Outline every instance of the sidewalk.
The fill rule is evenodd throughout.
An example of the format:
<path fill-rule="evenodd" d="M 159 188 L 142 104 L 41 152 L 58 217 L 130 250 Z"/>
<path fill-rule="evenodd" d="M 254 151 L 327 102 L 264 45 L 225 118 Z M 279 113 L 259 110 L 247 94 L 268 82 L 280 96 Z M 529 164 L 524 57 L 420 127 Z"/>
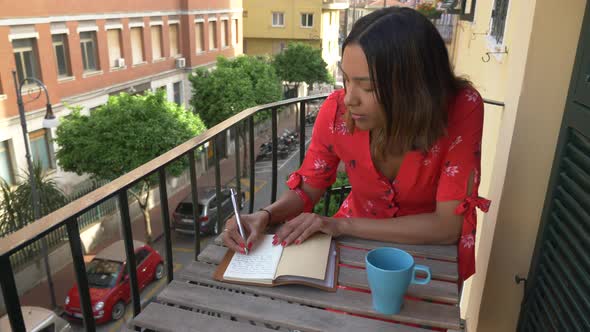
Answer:
<path fill-rule="evenodd" d="M 55 293 L 58 306 L 63 307 L 65 298 L 69 290 L 75 282 L 75 272 L 71 263 L 59 271 L 52 270 Z M 50 308 L 51 304 L 48 285 L 45 279 L 42 282 L 25 293 L 20 297 L 21 305 L 38 306 Z M 236 175 L 235 168 L 235 158 L 234 151 L 231 151 L 232 154 L 220 161 L 221 184 L 223 185 L 228 183 L 235 179 Z M 154 242 L 161 240 L 163 237 L 163 227 L 161 217 L 161 209 L 159 204 L 150 209 L 151 224 Z M 172 220 L 172 213 L 180 201 L 190 194 L 190 183 L 188 183 L 174 195 L 170 195 L 168 200 L 169 206 L 170 220 Z M 286 129 L 295 130 L 295 112 L 281 116 L 277 127 L 279 135 Z M 132 226 L 133 238 L 140 241 L 144 241 L 144 236 L 145 230 L 143 216 L 138 217 L 133 219 Z M 215 167 L 210 167 L 207 171 L 197 178 L 197 183 L 198 187 L 205 186 L 215 186 Z M 270 139 L 271 131 L 269 127 L 268 133 L 262 133 L 255 137 L 255 153 L 257 153 L 260 145 Z M 240 145 L 240 159 L 243 156 L 241 151 L 242 143 Z M 106 247 L 111 243 L 104 243 L 101 247 Z M 241 166 L 246 164 L 241 159 Z M 113 242 L 119 239 L 114 238 Z M 160 253 L 164 256 L 164 252 Z"/>

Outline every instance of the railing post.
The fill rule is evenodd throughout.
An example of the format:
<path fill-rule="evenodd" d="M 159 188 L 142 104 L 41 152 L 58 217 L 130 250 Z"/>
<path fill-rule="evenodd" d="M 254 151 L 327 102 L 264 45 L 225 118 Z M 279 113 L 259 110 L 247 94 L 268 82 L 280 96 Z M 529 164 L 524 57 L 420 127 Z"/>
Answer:
<path fill-rule="evenodd" d="M 276 107 L 271 109 L 272 117 L 272 149 L 272 162 L 271 197 L 271 204 L 276 201 L 277 191 L 277 183 L 278 169 L 277 171 L 278 163 L 278 152 L 277 154 L 278 146 L 278 127 L 277 129 L 278 123 L 278 110 Z"/>
<path fill-rule="evenodd" d="M 195 155 L 194 150 L 190 150 L 187 155 L 189 159 L 189 165 L 191 188 L 191 195 L 193 208 L 194 224 L 194 232 L 195 244 L 194 260 L 196 261 L 200 252 L 200 214 L 198 210 L 198 193 L 196 168 L 195 159 Z"/>
<path fill-rule="evenodd" d="M 324 195 L 324 208 L 323 215 L 326 216 L 328 215 L 329 208 L 330 204 L 331 194 L 332 187 L 329 187 L 326 191 Z"/>
<path fill-rule="evenodd" d="M 305 135 L 306 125 L 305 119 L 306 113 L 306 102 L 301 102 L 300 105 L 299 120 L 300 124 L 299 141 L 299 163 L 300 167 L 303 162 L 305 154 L 305 143 L 306 139 Z"/>
<path fill-rule="evenodd" d="M 241 182 L 240 157 L 240 153 L 239 142 L 240 144 L 239 136 L 240 132 L 239 129 L 239 125 L 241 124 L 236 124 L 233 129 L 234 131 L 234 136 L 235 142 L 234 140 L 235 152 L 235 159 L 236 181 L 236 190 L 238 194 L 237 201 L 238 207 L 240 206 L 242 201 L 241 188 Z"/>
<path fill-rule="evenodd" d="M 167 274 L 167 279 L 169 284 L 173 279 L 173 260 L 171 238 L 170 224 L 169 211 L 167 189 L 166 174 L 165 167 L 159 168 L 159 182 L 160 202 L 162 217 L 165 239 L 166 258 Z"/>
<path fill-rule="evenodd" d="M 13 331 L 24 331 L 26 330 L 17 289 L 11 264 L 9 255 L 5 255 L 0 258 L 0 281 L 4 302 L 11 326 Z"/>
<path fill-rule="evenodd" d="M 250 182 L 250 186 L 249 190 L 250 194 L 249 209 L 249 213 L 253 213 L 254 206 L 255 190 L 255 167 L 254 144 L 254 116 L 249 116 L 249 148 Z"/>
<path fill-rule="evenodd" d="M 88 281 L 81 243 L 80 235 L 76 218 L 67 220 L 66 225 L 72 257 L 73 261 L 81 307 L 84 321 L 85 331 L 93 332 L 96 330 L 92 307 Z"/>
<path fill-rule="evenodd" d="M 127 258 L 127 265 L 129 280 L 130 280 L 131 294 L 134 317 L 140 314 L 141 309 L 140 298 L 137 275 L 137 267 L 135 257 L 135 253 L 132 234 L 131 221 L 129 211 L 129 206 L 127 194 L 127 189 L 122 189 L 119 193 L 119 206 L 121 215 L 123 235 L 124 244 Z"/>
<path fill-rule="evenodd" d="M 222 223 L 221 208 L 223 201 L 221 191 L 221 176 L 220 171 L 219 148 L 218 141 L 221 136 L 215 135 L 213 140 L 214 144 L 213 146 L 215 170 L 215 183 L 216 201 L 215 199 L 216 205 L 216 210 L 217 210 L 215 223 L 217 227 L 213 228 L 218 230 L 218 232 L 214 232 L 216 235 L 221 232 L 222 227 L 223 227 Z"/>

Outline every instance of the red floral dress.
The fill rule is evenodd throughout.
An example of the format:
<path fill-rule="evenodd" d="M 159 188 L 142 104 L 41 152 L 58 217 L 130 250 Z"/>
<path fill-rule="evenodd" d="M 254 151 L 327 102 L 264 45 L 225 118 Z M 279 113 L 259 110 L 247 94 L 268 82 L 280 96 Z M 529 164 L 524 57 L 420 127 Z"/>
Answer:
<path fill-rule="evenodd" d="M 311 142 L 303 163 L 300 169 L 290 175 L 287 184 L 291 189 L 297 189 L 302 181 L 314 188 L 327 188 L 335 181 L 337 168 L 340 162 L 344 163 L 352 189 L 334 217 L 341 218 L 359 217 L 380 219 L 435 212 L 437 201 L 462 201 L 454 213 L 464 216 L 462 233 L 458 246 L 459 277 L 461 283 L 475 272 L 475 252 L 476 208 L 487 212 L 490 202 L 477 195 L 480 178 L 481 141 L 483 124 L 483 100 L 475 89 L 468 88 L 459 93 L 448 109 L 447 135 L 440 138 L 427 153 L 420 151 L 410 151 L 404 157 L 397 175 L 392 182 L 379 172 L 373 164 L 370 151 L 369 132 L 357 129 L 352 133 L 348 131 L 343 116 L 346 110 L 344 103 L 344 90 L 334 91 L 323 104 L 315 122 Z M 475 174 L 472 195 L 467 195 L 467 184 L 471 173 Z"/>

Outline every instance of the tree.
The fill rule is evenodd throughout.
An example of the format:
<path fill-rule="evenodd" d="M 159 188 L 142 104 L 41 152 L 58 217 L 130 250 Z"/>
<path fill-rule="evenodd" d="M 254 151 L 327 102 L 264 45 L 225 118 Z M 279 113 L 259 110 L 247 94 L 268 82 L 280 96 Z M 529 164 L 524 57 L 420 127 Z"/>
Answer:
<path fill-rule="evenodd" d="M 310 86 L 314 83 L 326 82 L 327 83 L 333 83 L 333 78 L 328 72 L 326 63 L 321 56 L 321 50 L 313 47 L 310 44 L 300 43 L 289 43 L 287 48 L 274 57 L 273 65 L 279 77 L 283 81 L 294 84 L 297 90 L 301 82 L 305 82 Z"/>
<path fill-rule="evenodd" d="M 11 188 L 4 180 L 0 179 L 0 194 L 2 195 L 0 203 L 0 237 L 13 232 L 21 228 L 34 221 L 34 216 L 31 197 L 30 173 L 26 170 L 22 177 L 19 185 L 15 188 Z M 41 216 L 44 216 L 64 206 L 67 202 L 67 198 L 54 180 L 44 173 L 39 163 L 33 163 L 33 171 Z"/>
<path fill-rule="evenodd" d="M 80 110 L 76 109 L 64 119 L 58 128 L 56 141 L 59 146 L 57 157 L 59 164 L 64 170 L 81 174 L 88 173 L 97 179 L 112 180 L 128 172 L 153 159 L 206 130 L 205 126 L 199 117 L 172 102 L 168 102 L 164 91 L 133 96 L 124 93 L 109 98 L 108 103 L 93 111 L 89 116 L 81 115 Z M 146 242 L 151 243 L 152 235 L 149 212 L 147 208 L 150 188 L 157 181 L 155 176 L 145 177 L 137 186 L 128 190 L 137 200 L 144 217 Z M 166 171 L 174 176 L 180 175 L 186 168 L 187 161 L 183 159 L 168 166 Z"/>
<path fill-rule="evenodd" d="M 233 59 L 227 59 L 223 57 L 217 57 L 217 67 L 211 71 L 198 67 L 190 78 L 192 90 L 191 104 L 195 112 L 199 114 L 209 128 L 238 113 L 250 107 L 273 102 L 281 99 L 281 84 L 268 58 L 248 56 L 244 55 Z M 247 160 L 246 137 L 245 123 L 240 132 L 240 136 L 243 146 L 243 160 Z M 244 175 L 247 171 L 247 167 L 243 167 Z"/>

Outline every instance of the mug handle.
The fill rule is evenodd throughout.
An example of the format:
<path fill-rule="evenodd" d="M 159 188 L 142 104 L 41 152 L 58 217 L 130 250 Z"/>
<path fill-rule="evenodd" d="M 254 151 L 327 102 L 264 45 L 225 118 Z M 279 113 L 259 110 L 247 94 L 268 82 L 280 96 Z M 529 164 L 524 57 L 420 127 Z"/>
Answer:
<path fill-rule="evenodd" d="M 420 265 L 415 265 L 413 270 L 412 281 L 410 281 L 414 284 L 418 284 L 421 285 L 428 284 L 431 280 L 431 271 L 429 267 L 428 266 Z M 424 279 L 417 279 L 416 276 L 416 271 L 421 271 L 426 273 L 426 278 Z"/>

